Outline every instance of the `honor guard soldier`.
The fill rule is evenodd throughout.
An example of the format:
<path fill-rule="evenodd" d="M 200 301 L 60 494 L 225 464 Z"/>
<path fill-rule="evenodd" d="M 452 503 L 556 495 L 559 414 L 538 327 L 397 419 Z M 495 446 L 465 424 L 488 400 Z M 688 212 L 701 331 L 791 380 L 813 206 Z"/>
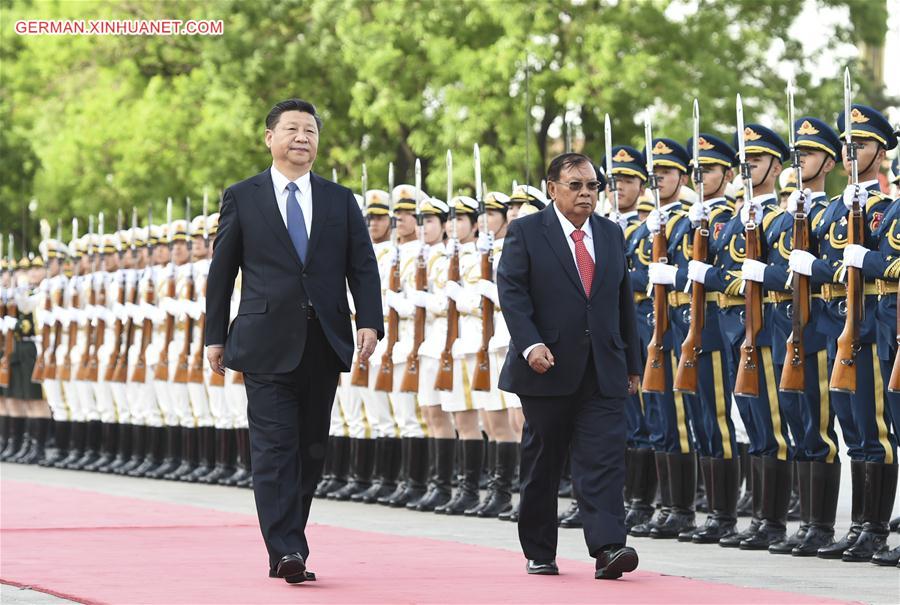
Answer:
<path fill-rule="evenodd" d="M 840 352 L 836 343 L 847 323 L 853 323 L 856 339 L 851 367 L 856 379 L 855 392 L 831 389 L 830 402 L 841 424 L 851 461 L 852 491 L 851 529 L 846 536 L 832 545 L 819 548 L 818 555 L 824 558 L 842 558 L 847 561 L 869 561 L 877 550 L 883 547 L 897 482 L 896 437 L 890 433 L 889 402 L 880 360 L 885 360 L 890 368 L 892 347 L 886 338 L 882 352 L 878 346 L 879 291 L 874 276 L 878 271 L 864 272 L 864 311 L 857 322 L 847 322 L 848 292 L 843 280 L 844 274 L 861 263 L 861 248 L 849 248 L 853 207 L 857 204 L 862 216 L 862 248 L 878 249 L 872 256 L 873 261 L 884 255 L 876 234 L 881 231 L 885 213 L 889 211 L 890 201 L 880 190 L 878 173 L 886 151 L 896 146 L 897 139 L 888 121 L 875 109 L 862 105 L 852 105 L 848 122 L 843 111 L 837 121 L 838 131 L 845 137 L 849 128 L 855 153 L 852 159 L 845 142 L 843 154 L 844 169 L 852 176 L 854 159 L 858 166 L 858 183 L 850 182 L 842 195 L 835 197 L 824 212 L 815 232 L 818 243 L 818 256 L 795 249 L 791 254 L 790 265 L 792 270 L 811 276 L 812 284 L 821 284 L 822 295 L 826 303 L 821 325 L 828 338 L 829 373 L 833 382 L 838 368 L 849 365 L 834 361 Z"/>

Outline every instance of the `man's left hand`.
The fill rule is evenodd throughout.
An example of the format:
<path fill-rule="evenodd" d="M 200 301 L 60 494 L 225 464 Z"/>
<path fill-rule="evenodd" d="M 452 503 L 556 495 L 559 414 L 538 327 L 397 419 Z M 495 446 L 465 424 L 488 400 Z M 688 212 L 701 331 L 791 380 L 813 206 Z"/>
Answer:
<path fill-rule="evenodd" d="M 629 395 L 635 395 L 638 391 L 640 383 L 640 375 L 628 375 L 628 387 Z"/>
<path fill-rule="evenodd" d="M 373 352 L 377 343 L 377 334 L 375 330 L 371 328 L 361 328 L 357 330 L 357 348 L 359 360 L 364 362 L 367 361 Z"/>

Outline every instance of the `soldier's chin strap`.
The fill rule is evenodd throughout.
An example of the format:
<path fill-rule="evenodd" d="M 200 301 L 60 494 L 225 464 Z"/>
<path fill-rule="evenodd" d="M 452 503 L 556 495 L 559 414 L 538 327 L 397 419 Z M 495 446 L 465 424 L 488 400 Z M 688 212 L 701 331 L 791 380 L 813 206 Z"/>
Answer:
<path fill-rule="evenodd" d="M 763 178 L 757 183 L 751 181 L 754 188 L 758 187 L 767 180 L 770 173 L 774 166 L 774 156 L 769 155 L 770 159 L 770 164 Z"/>
<path fill-rule="evenodd" d="M 884 148 L 882 146 L 879 142 L 878 148 L 870 161 L 866 167 L 862 170 L 857 172 L 863 174 L 867 173 L 872 166 L 878 158 L 878 151 Z"/>

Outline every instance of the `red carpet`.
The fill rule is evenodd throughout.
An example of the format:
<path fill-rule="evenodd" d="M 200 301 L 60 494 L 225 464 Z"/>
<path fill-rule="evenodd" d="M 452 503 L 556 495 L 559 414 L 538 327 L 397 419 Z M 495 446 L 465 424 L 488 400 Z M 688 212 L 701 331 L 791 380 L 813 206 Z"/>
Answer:
<path fill-rule="evenodd" d="M 508 551 L 421 538 L 411 538 L 318 525 L 309 529 L 314 550 L 311 566 L 319 576 L 319 582 L 290 586 L 279 580 L 266 578 L 266 554 L 253 516 L 4 480 L 0 486 L 0 581 L 25 586 L 86 603 L 188 605 L 262 603 L 625 603 L 708 604 L 823 603 L 832 601 L 790 593 L 745 588 L 643 572 L 629 575 L 626 581 L 604 582 L 593 580 L 589 562 L 559 560 L 563 575 L 555 578 L 525 576 L 521 554 Z"/>

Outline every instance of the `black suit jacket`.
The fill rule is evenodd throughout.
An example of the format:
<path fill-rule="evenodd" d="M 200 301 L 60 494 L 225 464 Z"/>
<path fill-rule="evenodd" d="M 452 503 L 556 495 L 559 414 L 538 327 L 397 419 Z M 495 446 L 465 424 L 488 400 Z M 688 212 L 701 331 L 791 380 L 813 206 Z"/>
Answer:
<path fill-rule="evenodd" d="M 510 223 L 497 273 L 500 305 L 512 339 L 500 377 L 500 389 L 527 396 L 561 396 L 573 393 L 579 388 L 592 350 L 601 395 L 607 397 L 625 397 L 628 393 L 627 376 L 641 374 L 641 362 L 632 289 L 625 259 L 623 235 L 618 225 L 595 214 L 590 217 L 596 262 L 591 294 L 587 297 L 559 220 L 551 204 L 541 211 Z M 532 370 L 523 356 L 523 351 L 540 341 L 549 347 L 555 358 L 555 366 L 542 375 Z"/>
<path fill-rule="evenodd" d="M 225 345 L 225 366 L 236 370 L 254 373 L 286 373 L 300 364 L 306 342 L 307 306 L 311 304 L 317 313 L 327 339 L 339 358 L 345 372 L 349 370 L 355 345 L 347 296 L 347 284 L 355 302 L 357 328 L 374 328 L 381 339 L 384 332 L 378 268 L 364 219 L 350 190 L 313 173 L 310 177 L 313 213 L 306 263 L 300 261 L 277 206 L 270 169 L 229 187 L 223 194 L 218 230 L 207 285 L 207 312 L 206 343 Z M 243 273 L 239 313 L 229 329 L 229 305 L 238 268 Z"/>

